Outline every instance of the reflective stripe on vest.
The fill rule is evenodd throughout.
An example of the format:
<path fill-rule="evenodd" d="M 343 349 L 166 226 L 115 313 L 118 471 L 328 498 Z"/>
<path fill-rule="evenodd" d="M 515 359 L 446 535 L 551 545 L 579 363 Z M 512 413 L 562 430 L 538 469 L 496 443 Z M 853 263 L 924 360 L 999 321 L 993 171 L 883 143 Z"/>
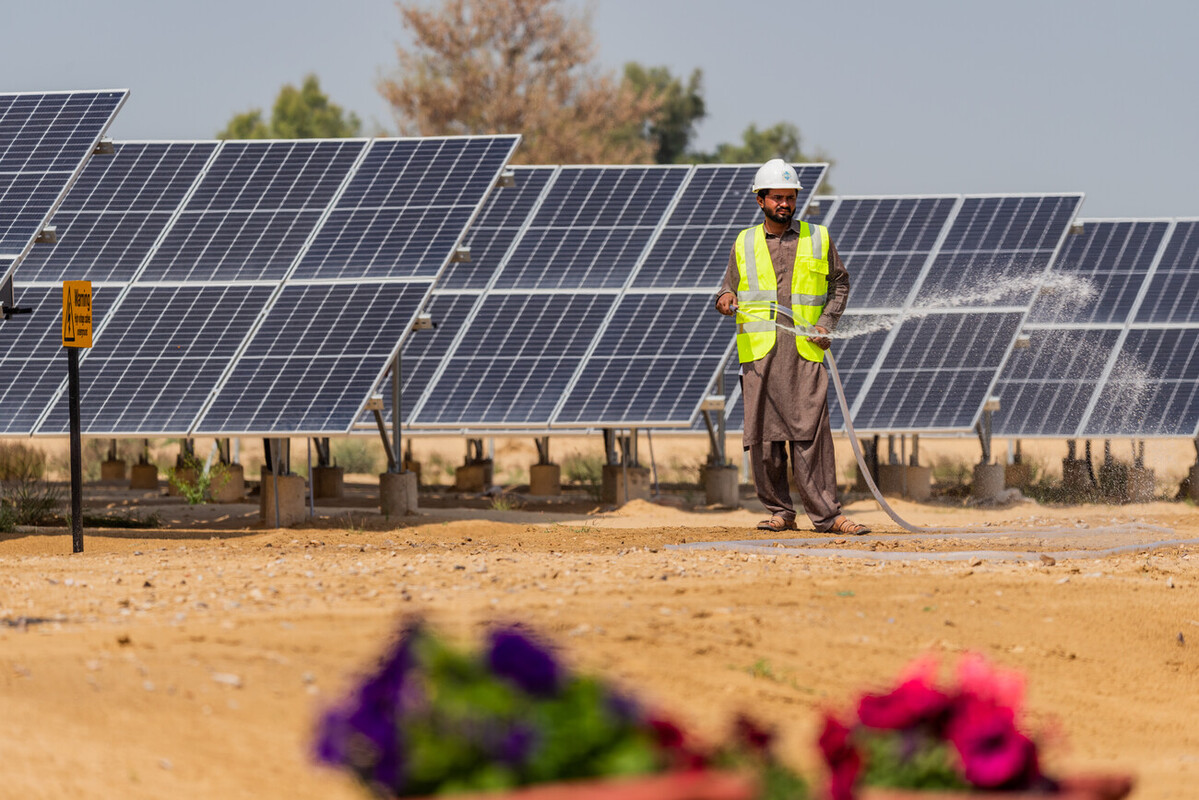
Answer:
<path fill-rule="evenodd" d="M 764 226 L 760 225 L 739 232 L 735 248 L 739 272 L 737 321 L 738 325 L 737 343 L 739 358 L 742 363 L 761 359 L 774 348 L 777 336 L 774 322 L 777 316 L 777 279 L 766 242 Z M 828 297 L 828 230 L 818 225 L 801 222 L 792 277 L 791 314 L 795 325 L 816 325 Z M 808 361 L 823 362 L 824 351 L 801 336 L 795 336 L 798 353 Z"/>

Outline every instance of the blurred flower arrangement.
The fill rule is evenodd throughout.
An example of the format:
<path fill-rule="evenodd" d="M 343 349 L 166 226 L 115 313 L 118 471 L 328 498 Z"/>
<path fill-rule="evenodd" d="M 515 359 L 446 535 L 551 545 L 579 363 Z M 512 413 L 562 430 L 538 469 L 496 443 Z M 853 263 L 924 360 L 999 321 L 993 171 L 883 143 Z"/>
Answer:
<path fill-rule="evenodd" d="M 472 653 L 450 646 L 419 622 L 409 624 L 373 674 L 366 676 L 343 702 L 326 713 L 317 728 L 317 758 L 324 763 L 349 769 L 362 784 L 381 797 L 499 791 L 544 783 L 713 769 L 752 772 L 758 798 L 805 798 L 804 782 L 770 755 L 771 734 L 746 718 L 737 719 L 731 744 L 712 751 L 699 747 L 671 722 L 646 713 L 632 699 L 595 678 L 570 674 L 544 645 L 517 629 L 493 629 L 482 652 Z"/>
<path fill-rule="evenodd" d="M 829 769 L 831 800 L 853 800 L 862 786 L 935 789 L 1017 791 L 1055 793 L 1059 784 L 1042 772 L 1037 744 L 1017 725 L 1025 688 L 1022 674 L 996 668 L 980 655 L 965 655 L 957 664 L 956 686 L 941 689 L 937 684 L 938 663 L 932 659 L 919 659 L 904 669 L 897 686 L 887 693 L 862 695 L 857 704 L 856 719 L 848 725 L 831 715 L 826 716 L 819 744 Z"/>

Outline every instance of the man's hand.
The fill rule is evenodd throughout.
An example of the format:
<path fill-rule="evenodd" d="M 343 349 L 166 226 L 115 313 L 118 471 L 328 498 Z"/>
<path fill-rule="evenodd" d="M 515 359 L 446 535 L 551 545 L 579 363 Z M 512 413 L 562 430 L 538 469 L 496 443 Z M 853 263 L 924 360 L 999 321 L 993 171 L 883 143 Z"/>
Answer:
<path fill-rule="evenodd" d="M 829 338 L 822 336 L 808 336 L 807 340 L 824 350 L 828 350 L 831 343 Z M 827 328 L 817 325 L 813 326 L 815 330 L 822 334 L 826 334 L 829 332 Z"/>
<path fill-rule="evenodd" d="M 726 292 L 719 297 L 716 304 L 717 311 L 726 316 L 731 316 L 735 314 L 737 309 L 737 304 L 736 295 L 731 292 Z"/>

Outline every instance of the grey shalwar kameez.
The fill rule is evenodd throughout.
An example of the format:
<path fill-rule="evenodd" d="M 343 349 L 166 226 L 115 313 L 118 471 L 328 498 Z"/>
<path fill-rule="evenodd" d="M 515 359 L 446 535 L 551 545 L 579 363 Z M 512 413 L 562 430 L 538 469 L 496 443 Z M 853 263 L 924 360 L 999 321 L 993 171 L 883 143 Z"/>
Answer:
<path fill-rule="evenodd" d="M 741 364 L 741 385 L 745 416 L 743 446 L 750 454 L 750 463 L 759 499 L 771 514 L 793 522 L 796 515 L 788 483 L 788 456 L 791 461 L 795 484 L 806 512 L 817 531 L 829 531 L 842 510 L 836 494 L 836 467 L 827 400 L 828 376 L 825 366 L 800 357 L 793 333 L 778 329 L 774 349 L 760 360 Z M 791 309 L 791 288 L 800 221 L 794 219 L 781 237 L 767 232 L 765 237 L 777 278 L 777 303 L 781 309 Z M 827 302 L 817 324 L 832 332 L 845 308 L 849 292 L 849 276 L 831 240 L 829 244 L 829 288 Z M 725 293 L 738 291 L 739 273 L 734 247 L 717 299 Z M 780 322 L 792 322 L 780 312 Z"/>

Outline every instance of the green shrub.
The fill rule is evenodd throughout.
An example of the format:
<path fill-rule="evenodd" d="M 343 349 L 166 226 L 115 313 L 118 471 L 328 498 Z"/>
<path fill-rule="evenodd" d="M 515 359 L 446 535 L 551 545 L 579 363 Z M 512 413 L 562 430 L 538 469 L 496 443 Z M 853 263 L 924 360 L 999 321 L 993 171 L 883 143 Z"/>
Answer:
<path fill-rule="evenodd" d="M 5 514 L 10 517 L 13 525 L 41 525 L 53 522 L 62 499 L 61 487 L 45 481 L 47 459 L 41 451 L 19 442 L 13 443 L 0 443 L 0 504 L 9 510 Z"/>
<path fill-rule="evenodd" d="M 381 464 L 383 460 L 370 441 L 362 437 L 347 437 L 330 440 L 330 455 L 334 465 L 342 467 L 346 473 L 367 474 L 379 474 L 382 470 Z"/>
<path fill-rule="evenodd" d="M 563 459 L 562 465 L 562 473 L 568 484 L 578 486 L 587 491 L 590 496 L 597 500 L 601 499 L 604 458 L 599 455 L 572 453 Z"/>
<path fill-rule="evenodd" d="M 167 468 L 167 480 L 189 504 L 203 504 L 210 498 L 210 490 L 221 486 L 231 478 L 225 464 L 216 462 L 205 472 L 203 463 L 193 456 L 186 455 L 181 458 L 182 468 Z"/>

